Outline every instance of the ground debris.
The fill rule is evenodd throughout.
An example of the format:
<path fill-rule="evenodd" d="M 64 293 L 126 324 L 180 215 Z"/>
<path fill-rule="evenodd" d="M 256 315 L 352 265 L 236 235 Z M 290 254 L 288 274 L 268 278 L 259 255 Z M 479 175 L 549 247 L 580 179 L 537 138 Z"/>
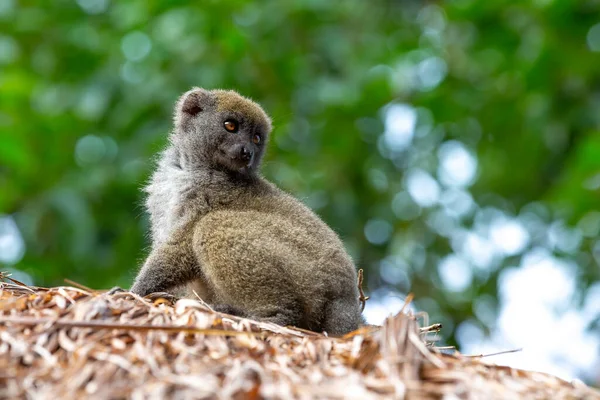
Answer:
<path fill-rule="evenodd" d="M 317 398 L 498 399 L 526 398 L 531 399 L 600 399 L 600 394 L 580 383 L 569 383 L 552 376 L 488 364 L 474 357 L 442 354 L 427 342 L 424 332 L 440 330 L 438 326 L 419 328 L 416 317 L 403 312 L 386 320 L 381 328 L 365 327 L 342 338 L 330 338 L 325 335 L 216 313 L 199 301 L 183 299 L 176 302 L 163 298 L 143 299 L 127 292 L 112 294 L 72 287 L 36 288 L 5 278 L 5 282 L 0 282 L 0 398 L 81 398 L 176 398 L 180 399 L 237 398 L 258 399 L 262 398 L 301 399 Z"/>

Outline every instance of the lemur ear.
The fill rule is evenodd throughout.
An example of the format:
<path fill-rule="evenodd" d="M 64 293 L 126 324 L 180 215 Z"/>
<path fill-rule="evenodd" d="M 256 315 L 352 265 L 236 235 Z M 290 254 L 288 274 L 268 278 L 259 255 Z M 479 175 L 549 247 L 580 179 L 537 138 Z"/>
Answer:
<path fill-rule="evenodd" d="M 194 88 L 181 96 L 179 103 L 181 112 L 194 116 L 203 111 L 206 106 L 208 106 L 209 94 L 205 89 L 199 88 Z"/>
<path fill-rule="evenodd" d="M 194 117 L 212 105 L 213 101 L 209 91 L 201 88 L 193 88 L 181 96 L 178 101 L 175 110 L 175 123 L 176 127 L 185 130 L 189 128 L 191 118 Z"/>

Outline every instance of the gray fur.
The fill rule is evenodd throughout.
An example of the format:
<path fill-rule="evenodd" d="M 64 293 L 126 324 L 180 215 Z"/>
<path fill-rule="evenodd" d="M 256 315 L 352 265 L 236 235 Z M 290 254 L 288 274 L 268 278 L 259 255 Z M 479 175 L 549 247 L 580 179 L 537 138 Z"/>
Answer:
<path fill-rule="evenodd" d="M 152 249 L 131 290 L 141 295 L 168 290 L 189 283 L 204 300 L 225 310 L 239 310 L 239 314 L 277 323 L 340 335 L 358 328 L 361 321 L 359 298 L 354 264 L 336 234 L 307 207 L 260 176 L 258 170 L 271 128 L 271 122 L 260 106 L 232 91 L 212 91 L 196 88 L 182 95 L 175 109 L 175 127 L 170 136 L 170 144 L 161 155 L 157 168 L 145 190 L 148 194 L 147 207 L 151 219 Z M 239 131 L 233 134 L 223 128 L 224 120 L 239 120 Z M 261 143 L 257 145 L 251 141 L 255 134 L 261 134 Z"/>

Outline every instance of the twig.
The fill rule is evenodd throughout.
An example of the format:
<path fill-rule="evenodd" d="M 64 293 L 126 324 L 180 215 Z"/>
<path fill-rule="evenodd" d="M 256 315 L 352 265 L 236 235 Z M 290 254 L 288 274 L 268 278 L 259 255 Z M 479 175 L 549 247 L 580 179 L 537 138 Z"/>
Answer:
<path fill-rule="evenodd" d="M 474 358 L 480 358 L 493 356 L 507 354 L 512 353 L 519 352 L 523 350 L 524 349 L 521 348 L 517 349 L 502 351 L 494 353 L 487 354 L 473 355 L 462 355 L 463 357 Z"/>
<path fill-rule="evenodd" d="M 6 272 L 0 272 L 0 279 L 6 279 L 12 282 L 17 285 L 24 287 L 30 288 L 29 285 L 26 284 L 15 279 L 10 277 L 11 275 L 10 273 Z"/>
<path fill-rule="evenodd" d="M 193 294 L 194 294 L 199 302 L 208 309 L 211 313 L 215 314 L 216 312 L 213 308 L 200 297 L 196 291 L 192 289 Z"/>
<path fill-rule="evenodd" d="M 362 288 L 363 280 L 363 269 L 359 269 L 358 272 L 358 283 L 357 281 L 359 292 L 359 301 L 361 304 L 361 312 L 364 311 L 365 305 L 366 305 L 366 301 L 370 298 L 369 296 L 365 296 L 364 292 Z"/>
<path fill-rule="evenodd" d="M 90 288 L 82 284 L 76 282 L 70 279 L 66 278 L 64 278 L 64 282 L 65 282 L 73 286 L 78 288 L 92 293 L 96 292 L 96 290 Z"/>
<path fill-rule="evenodd" d="M 445 368 L 446 366 L 444 362 L 433 354 L 426 346 L 418 336 L 413 332 L 408 331 L 408 338 L 413 344 L 427 360 L 439 368 Z"/>
<path fill-rule="evenodd" d="M 20 285 L 15 283 L 3 281 L 0 281 L 0 289 L 5 289 L 13 291 L 18 291 L 22 290 L 27 292 L 30 293 L 35 293 L 37 292 L 33 289 L 25 285 L 25 286 Z M 11 278 L 7 278 L 5 279 L 9 279 Z"/>
<path fill-rule="evenodd" d="M 442 325 L 441 323 L 437 323 L 432 325 L 420 328 L 420 332 L 422 333 L 429 332 L 438 332 L 442 329 Z"/>
<path fill-rule="evenodd" d="M 403 306 L 399 313 L 402 314 L 406 311 L 405 310 L 409 305 L 412 301 L 414 296 L 412 293 L 409 293 L 406 298 Z"/>
<path fill-rule="evenodd" d="M 262 332 L 232 331 L 216 329 L 207 329 L 184 326 L 162 325 L 145 325 L 130 324 L 110 323 L 99 321 L 77 321 L 61 319 L 45 318 L 11 317 L 0 316 L 0 324 L 11 323 L 25 325 L 38 325 L 48 323 L 52 323 L 55 327 L 72 328 L 86 328 L 109 329 L 116 329 L 140 331 L 145 331 L 158 330 L 172 332 L 177 332 L 198 333 L 213 336 L 236 336 L 245 335 L 261 337 L 265 335 Z"/>
<path fill-rule="evenodd" d="M 358 335 L 367 335 L 380 330 L 382 326 L 372 325 L 363 325 L 358 329 L 350 332 L 341 337 L 343 339 L 348 339 Z"/>
<path fill-rule="evenodd" d="M 285 326 L 285 328 L 295 331 L 299 332 L 308 336 L 325 337 L 327 337 L 322 333 L 316 332 L 301 328 L 293 326 Z"/>

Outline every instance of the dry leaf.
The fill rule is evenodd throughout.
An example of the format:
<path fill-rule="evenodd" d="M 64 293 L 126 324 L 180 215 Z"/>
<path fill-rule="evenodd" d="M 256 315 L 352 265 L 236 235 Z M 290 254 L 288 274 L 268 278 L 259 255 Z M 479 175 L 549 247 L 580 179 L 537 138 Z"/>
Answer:
<path fill-rule="evenodd" d="M 0 398 L 176 398 L 180 399 L 221 398 L 246 399 L 275 398 L 281 399 L 340 398 L 372 399 L 385 398 L 415 399 L 430 398 L 549 398 L 558 399 L 575 398 L 600 399 L 600 395 L 580 382 L 572 384 L 548 375 L 492 365 L 476 357 L 442 354 L 430 343 L 425 343 L 425 333 L 440 328 L 434 325 L 420 329 L 415 316 L 404 313 L 388 318 L 382 327 L 365 327 L 342 338 L 330 338 L 322 334 L 215 313 L 202 300 L 182 299 L 172 306 L 169 299 L 158 297 L 152 302 L 129 293 L 103 294 L 80 287 L 35 288 L 8 281 L 0 283 Z"/>

